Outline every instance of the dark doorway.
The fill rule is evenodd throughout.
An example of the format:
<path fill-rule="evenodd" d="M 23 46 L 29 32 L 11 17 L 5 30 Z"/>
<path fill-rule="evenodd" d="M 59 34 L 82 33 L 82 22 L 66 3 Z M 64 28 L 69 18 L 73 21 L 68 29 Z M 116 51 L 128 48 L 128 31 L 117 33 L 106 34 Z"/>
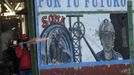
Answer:
<path fill-rule="evenodd" d="M 128 36 L 128 18 L 127 13 L 121 13 L 123 14 L 118 13 L 120 14 L 110 14 L 111 22 L 113 23 L 115 30 L 115 44 L 114 49 L 122 54 L 123 58 L 125 59 L 129 59 L 129 51 L 130 53 L 129 49 L 129 45 L 128 41 L 129 43 L 128 39 L 129 41 Z"/>

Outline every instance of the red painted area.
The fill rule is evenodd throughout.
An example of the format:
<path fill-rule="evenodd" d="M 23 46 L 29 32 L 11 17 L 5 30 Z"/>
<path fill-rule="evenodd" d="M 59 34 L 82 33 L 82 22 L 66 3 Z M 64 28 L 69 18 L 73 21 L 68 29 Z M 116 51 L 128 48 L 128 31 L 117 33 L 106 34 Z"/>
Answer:
<path fill-rule="evenodd" d="M 60 68 L 52 69 L 42 70 L 40 71 L 40 75 L 129 75 L 130 73 L 130 64 L 120 64 L 116 65 L 108 65 L 94 66 L 90 67 L 92 66 L 87 67 L 89 66 L 84 67 L 80 67 L 66 68 Z"/>

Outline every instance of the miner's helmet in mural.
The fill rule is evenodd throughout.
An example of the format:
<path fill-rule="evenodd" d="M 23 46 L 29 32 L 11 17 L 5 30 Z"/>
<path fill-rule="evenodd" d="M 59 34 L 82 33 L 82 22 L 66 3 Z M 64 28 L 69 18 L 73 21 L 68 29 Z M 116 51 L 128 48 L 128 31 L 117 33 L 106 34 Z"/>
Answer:
<path fill-rule="evenodd" d="M 115 31 L 113 25 L 108 19 L 104 19 L 100 25 L 99 28 L 99 34 L 100 40 L 103 36 L 103 35 L 107 33 L 112 35 L 112 36 L 115 40 Z M 104 37 L 105 37 L 105 36 L 104 35 Z"/>

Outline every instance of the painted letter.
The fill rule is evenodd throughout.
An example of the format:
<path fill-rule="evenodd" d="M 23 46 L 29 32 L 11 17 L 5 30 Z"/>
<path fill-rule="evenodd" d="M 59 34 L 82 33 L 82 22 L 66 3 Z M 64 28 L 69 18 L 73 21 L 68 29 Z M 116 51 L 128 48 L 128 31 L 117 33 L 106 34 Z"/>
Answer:
<path fill-rule="evenodd" d="M 39 0 L 39 7 L 42 7 L 41 3 L 43 3 L 41 2 L 45 0 Z"/>
<path fill-rule="evenodd" d="M 88 7 L 89 1 L 90 0 L 85 0 L 85 7 Z"/>
<path fill-rule="evenodd" d="M 101 0 L 101 7 L 104 7 L 103 2 L 103 0 Z"/>
<path fill-rule="evenodd" d="M 41 20 L 42 22 L 42 27 L 45 28 L 47 27 L 49 22 L 48 23 L 47 16 L 43 16 Z"/>
<path fill-rule="evenodd" d="M 52 7 L 52 0 L 47 0 L 47 5 L 48 7 Z"/>
<path fill-rule="evenodd" d="M 92 3 L 93 7 L 97 7 L 97 0 L 92 0 Z"/>
<path fill-rule="evenodd" d="M 68 6 L 66 7 L 71 7 L 70 2 L 70 0 L 68 0 Z"/>
<path fill-rule="evenodd" d="M 118 1 L 120 0 L 114 0 L 114 7 L 119 7 L 119 2 Z"/>
<path fill-rule="evenodd" d="M 54 7 L 61 7 L 59 0 L 55 0 L 55 4 Z"/>
<path fill-rule="evenodd" d="M 126 0 L 121 0 L 121 6 L 124 7 L 126 6 Z"/>
<path fill-rule="evenodd" d="M 107 0 L 107 6 L 110 7 L 112 6 L 112 0 Z"/>
<path fill-rule="evenodd" d="M 53 15 L 49 15 L 48 21 L 51 23 L 53 22 Z"/>
<path fill-rule="evenodd" d="M 55 17 L 57 23 L 59 23 L 60 19 L 60 17 L 61 16 L 57 15 Z"/>
<path fill-rule="evenodd" d="M 74 5 L 75 7 L 79 7 L 79 0 L 75 1 L 77 0 L 74 0 Z"/>
<path fill-rule="evenodd" d="M 61 25 L 65 25 L 65 17 L 62 16 L 60 22 Z"/>

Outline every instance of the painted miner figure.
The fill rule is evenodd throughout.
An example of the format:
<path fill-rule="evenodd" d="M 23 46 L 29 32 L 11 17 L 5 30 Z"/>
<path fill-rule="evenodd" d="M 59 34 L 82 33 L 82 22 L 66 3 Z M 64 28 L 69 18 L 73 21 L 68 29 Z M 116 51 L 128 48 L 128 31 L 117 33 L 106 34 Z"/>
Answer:
<path fill-rule="evenodd" d="M 60 63 L 66 63 L 71 62 L 71 57 L 65 52 L 65 48 L 63 44 L 62 45 L 61 40 L 62 36 L 61 38 L 62 35 L 60 31 L 59 30 L 55 30 L 52 35 L 51 38 L 52 40 L 49 47 L 50 51 L 49 49 L 50 55 L 50 59 L 51 63 L 55 64 Z"/>
<path fill-rule="evenodd" d="M 113 60 L 122 60 L 123 59 L 121 54 L 117 52 L 113 49 L 114 47 L 115 32 L 113 25 L 108 19 L 104 19 L 106 20 L 102 20 L 104 21 L 100 24 L 99 29 L 99 38 L 100 36 L 101 45 L 103 46 L 103 50 L 97 53 L 97 55 L 96 55 L 100 62 L 102 59 L 102 61 Z"/>

